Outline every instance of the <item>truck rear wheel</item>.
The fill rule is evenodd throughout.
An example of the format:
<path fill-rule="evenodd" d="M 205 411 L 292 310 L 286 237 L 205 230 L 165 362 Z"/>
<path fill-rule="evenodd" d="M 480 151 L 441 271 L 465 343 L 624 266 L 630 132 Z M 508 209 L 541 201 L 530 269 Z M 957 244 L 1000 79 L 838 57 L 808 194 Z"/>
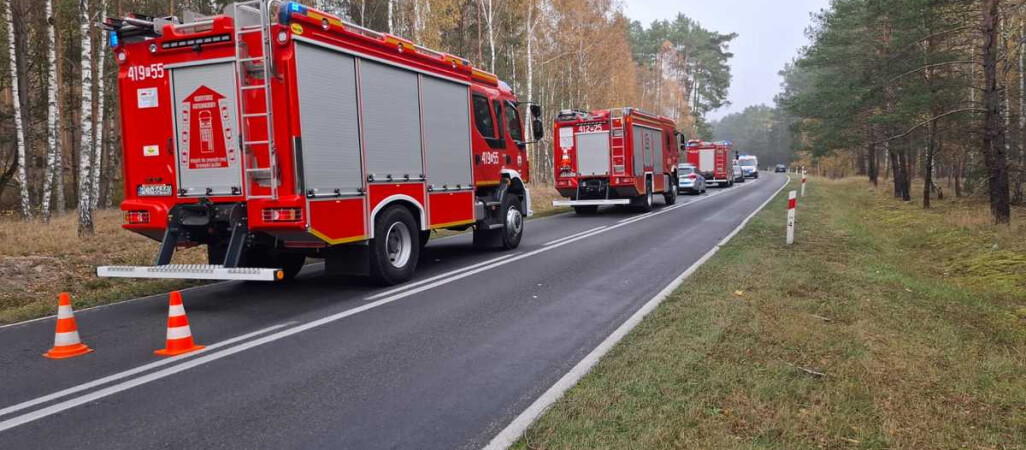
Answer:
<path fill-rule="evenodd" d="M 574 206 L 573 208 L 574 212 L 578 215 L 592 215 L 596 214 L 598 210 L 598 206 Z"/>
<path fill-rule="evenodd" d="M 641 212 L 646 213 L 653 210 L 654 196 L 652 182 L 650 179 L 646 181 L 646 193 L 635 198 L 635 207 Z"/>
<path fill-rule="evenodd" d="M 676 202 L 678 194 L 678 188 L 677 190 L 678 183 L 675 178 L 671 177 L 670 178 L 671 185 L 669 190 L 664 193 L 664 201 L 667 206 L 674 205 Z"/>
<path fill-rule="evenodd" d="M 380 214 L 375 222 L 375 237 L 370 242 L 370 276 L 375 282 L 385 285 L 394 285 L 407 281 L 412 278 L 420 254 L 420 234 L 413 216 L 406 208 L 399 206 L 391 206 Z"/>

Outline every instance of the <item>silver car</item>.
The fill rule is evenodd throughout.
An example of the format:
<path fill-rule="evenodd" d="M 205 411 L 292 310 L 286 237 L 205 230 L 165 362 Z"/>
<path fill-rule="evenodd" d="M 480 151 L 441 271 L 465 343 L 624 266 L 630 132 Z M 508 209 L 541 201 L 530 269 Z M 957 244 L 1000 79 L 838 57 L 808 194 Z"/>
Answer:
<path fill-rule="evenodd" d="M 706 181 L 704 177 L 697 172 L 696 167 L 690 164 L 683 164 L 678 167 L 678 193 L 689 193 L 700 194 L 706 192 Z"/>

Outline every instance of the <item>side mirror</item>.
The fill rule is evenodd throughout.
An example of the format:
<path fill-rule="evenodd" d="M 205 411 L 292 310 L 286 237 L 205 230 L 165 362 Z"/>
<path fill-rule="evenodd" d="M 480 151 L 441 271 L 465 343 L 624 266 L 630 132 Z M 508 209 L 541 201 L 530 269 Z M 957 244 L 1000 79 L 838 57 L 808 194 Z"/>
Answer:
<path fill-rule="evenodd" d="M 530 104 L 529 106 L 530 112 L 533 118 L 537 119 L 541 117 L 542 113 L 542 110 L 540 106 L 536 104 Z"/>
<path fill-rule="evenodd" d="M 533 138 L 536 140 L 541 140 L 544 136 L 544 125 L 541 120 L 537 115 L 534 115 L 536 106 L 532 105 L 532 114 L 534 117 L 531 122 L 532 126 Z M 538 112 L 540 113 L 540 108 L 538 108 Z"/>

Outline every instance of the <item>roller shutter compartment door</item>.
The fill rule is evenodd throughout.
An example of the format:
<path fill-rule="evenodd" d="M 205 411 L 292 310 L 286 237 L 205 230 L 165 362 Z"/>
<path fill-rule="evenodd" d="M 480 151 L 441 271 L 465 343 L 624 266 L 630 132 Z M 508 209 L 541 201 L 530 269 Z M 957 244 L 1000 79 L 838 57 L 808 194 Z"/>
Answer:
<path fill-rule="evenodd" d="M 578 172 L 580 176 L 609 175 L 610 156 L 609 131 L 605 132 L 585 133 L 580 133 L 576 135 L 578 166 Z"/>
<path fill-rule="evenodd" d="M 390 175 L 394 181 L 403 180 L 405 176 L 418 179 L 423 173 L 421 148 L 420 105 L 418 97 L 418 76 L 413 72 L 365 60 L 359 60 L 367 174 L 374 177 L 374 181 L 386 181 Z"/>
<path fill-rule="evenodd" d="M 306 192 L 315 196 L 358 193 L 363 184 L 363 177 L 361 165 L 355 62 L 353 57 L 337 52 L 297 42 L 296 47 L 297 80 L 300 115 L 303 181 Z"/>
<path fill-rule="evenodd" d="M 472 187 L 472 151 L 470 137 L 469 95 L 467 86 L 444 80 L 421 75 L 421 93 L 423 113 L 427 182 L 432 190 L 466 189 Z"/>

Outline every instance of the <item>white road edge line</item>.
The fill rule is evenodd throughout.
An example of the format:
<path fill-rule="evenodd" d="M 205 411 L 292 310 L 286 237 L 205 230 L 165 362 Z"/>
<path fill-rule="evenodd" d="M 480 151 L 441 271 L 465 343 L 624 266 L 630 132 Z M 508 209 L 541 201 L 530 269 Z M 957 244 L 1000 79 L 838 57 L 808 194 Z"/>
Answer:
<path fill-rule="evenodd" d="M 95 387 L 153 369 L 162 366 L 182 361 L 191 357 L 207 353 L 215 349 L 226 346 L 291 325 L 297 322 L 286 322 L 232 338 L 207 346 L 203 349 L 176 357 L 164 359 L 85 383 L 11 406 L 0 409 L 0 416 L 2 416 L 28 408 Z"/>
<path fill-rule="evenodd" d="M 491 440 L 484 450 L 495 450 L 506 449 L 515 444 L 533 422 L 550 406 L 559 399 L 594 367 L 601 359 L 606 354 L 643 320 L 645 316 L 657 307 L 692 274 L 740 231 L 743 227 L 790 183 L 791 179 L 787 177 L 787 181 L 763 203 L 748 216 L 728 235 L 682 273 L 654 297 L 647 302 L 634 314 L 603 341 L 591 352 L 537 399 L 505 428 Z"/>
<path fill-rule="evenodd" d="M 560 238 L 543 244 L 542 247 L 551 245 L 582 235 L 602 229 L 606 228 L 606 226 L 602 226 L 594 228 L 585 231 Z"/>
<path fill-rule="evenodd" d="M 183 363 L 167 368 L 96 391 L 18 416 L 0 422 L 0 432 L 23 425 L 84 404 L 202 365 L 269 343 L 373 309 L 439 286 L 554 249 L 593 236 L 607 232 L 631 223 L 618 224 L 552 245 L 539 248 L 530 252 L 507 258 L 489 265 L 466 271 L 441 280 L 388 297 L 290 328 L 238 345 L 191 359 Z M 669 210 L 664 209 L 655 213 L 645 214 L 645 218 L 654 217 Z M 687 203 L 694 204 L 698 201 Z"/>

